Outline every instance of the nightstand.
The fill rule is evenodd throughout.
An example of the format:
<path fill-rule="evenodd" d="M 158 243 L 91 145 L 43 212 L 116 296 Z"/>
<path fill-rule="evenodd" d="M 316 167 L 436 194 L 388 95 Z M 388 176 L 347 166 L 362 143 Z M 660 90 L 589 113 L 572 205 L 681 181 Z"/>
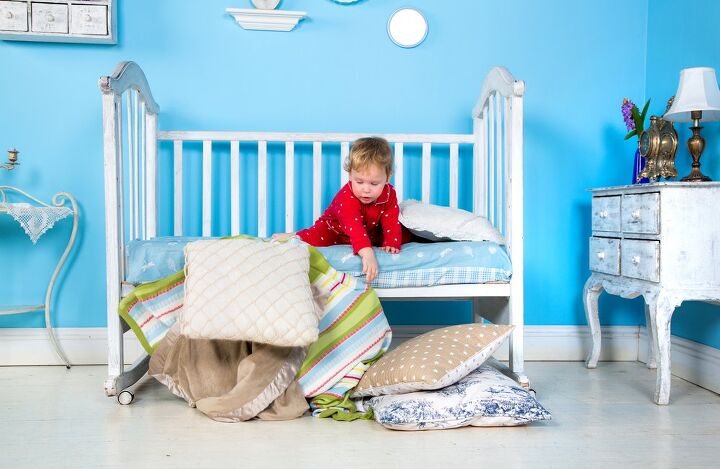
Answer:
<path fill-rule="evenodd" d="M 648 368 L 658 367 L 654 400 L 658 404 L 669 404 L 671 364 L 670 345 L 670 325 L 673 312 L 683 301 L 690 300 L 716 302 L 720 300 L 720 183 L 712 182 L 697 183 L 665 182 L 648 184 L 592 189 L 592 235 L 589 241 L 589 264 L 591 275 L 585 284 L 583 294 L 585 311 L 592 335 L 593 345 L 586 362 L 588 368 L 596 368 L 601 348 L 601 335 L 598 314 L 598 297 L 602 291 L 625 298 L 633 298 L 642 295 L 646 304 L 645 311 L 652 351 L 649 355 Z"/>

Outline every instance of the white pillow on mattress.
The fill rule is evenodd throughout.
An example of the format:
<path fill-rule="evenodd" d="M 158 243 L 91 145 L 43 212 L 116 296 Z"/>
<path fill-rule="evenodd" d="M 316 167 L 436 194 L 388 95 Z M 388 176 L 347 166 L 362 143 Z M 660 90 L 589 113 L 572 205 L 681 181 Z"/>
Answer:
<path fill-rule="evenodd" d="M 306 346 L 317 340 L 319 318 L 309 281 L 309 252 L 305 245 L 269 242 L 257 239 L 221 239 L 193 241 L 185 246 L 186 268 L 185 298 L 183 310 L 179 320 L 181 334 L 191 338 L 208 339 L 242 340 L 281 346 Z"/>
<path fill-rule="evenodd" d="M 399 221 L 415 235 L 433 241 L 445 241 L 449 240 L 462 241 L 490 241 L 500 244 L 504 244 L 503 237 L 499 232 L 486 218 L 461 209 L 423 203 L 416 200 L 408 200 L 400 203 L 400 210 Z"/>

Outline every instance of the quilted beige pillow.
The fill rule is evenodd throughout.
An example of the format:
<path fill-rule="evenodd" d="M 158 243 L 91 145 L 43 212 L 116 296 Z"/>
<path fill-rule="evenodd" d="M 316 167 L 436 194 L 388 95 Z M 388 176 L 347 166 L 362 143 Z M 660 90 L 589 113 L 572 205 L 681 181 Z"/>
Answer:
<path fill-rule="evenodd" d="M 471 324 L 465 325 L 450 326 L 428 332 L 403 343 L 386 354 L 366 371 L 351 397 L 375 396 L 406 393 L 421 390 L 430 390 L 442 388 L 457 382 L 484 363 L 508 337 L 514 326 L 486 324 Z"/>
<path fill-rule="evenodd" d="M 180 320 L 180 333 L 191 338 L 210 339 L 243 340 L 281 346 L 306 346 L 318 339 L 318 313 L 309 282 L 309 253 L 305 245 L 269 242 L 252 238 L 243 239 L 199 240 L 185 246 L 186 266 L 185 300 Z"/>

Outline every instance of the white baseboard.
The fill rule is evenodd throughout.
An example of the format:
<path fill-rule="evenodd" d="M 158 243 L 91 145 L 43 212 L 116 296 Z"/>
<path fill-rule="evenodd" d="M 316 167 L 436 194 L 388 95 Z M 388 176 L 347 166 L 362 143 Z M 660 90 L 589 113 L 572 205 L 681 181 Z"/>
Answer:
<path fill-rule="evenodd" d="M 591 337 L 587 326 L 524 326 L 524 343 L 525 361 L 584 361 L 591 347 Z M 602 328 L 602 346 L 601 360 L 608 361 L 634 361 L 638 359 L 638 340 L 639 328 L 635 326 L 607 326 Z M 393 326 L 393 344 L 396 345 L 425 332 L 443 326 L 416 326 Z M 493 355 L 500 360 L 508 360 L 508 347 L 506 343 Z"/>
<path fill-rule="evenodd" d="M 583 361 L 591 346 L 591 339 L 587 326 L 525 326 L 525 361 Z M 685 339 L 672 336 L 672 370 L 673 374 L 712 391 L 720 393 L 720 350 Z M 45 329 L 36 328 L 0 329 L 0 366 L 27 365 L 61 365 L 62 363 L 55 353 Z M 57 328 L 55 334 L 72 364 L 107 364 L 107 332 L 105 328 Z M 602 328 L 602 351 L 600 359 L 604 361 L 638 361 L 646 362 L 648 338 L 645 328 L 636 326 L 607 326 Z M 393 345 L 397 344 L 423 333 L 441 326 L 393 326 Z M 141 354 L 141 346 L 131 331 L 125 334 L 125 357 L 128 364 Z M 494 356 L 500 360 L 507 360 L 508 349 L 506 344 Z"/>
<path fill-rule="evenodd" d="M 672 374 L 711 391 L 720 394 L 720 349 L 701 344 L 697 342 L 675 336 L 671 336 L 671 368 Z M 649 338 L 646 327 L 641 327 L 639 334 L 639 361 L 647 363 Z"/>

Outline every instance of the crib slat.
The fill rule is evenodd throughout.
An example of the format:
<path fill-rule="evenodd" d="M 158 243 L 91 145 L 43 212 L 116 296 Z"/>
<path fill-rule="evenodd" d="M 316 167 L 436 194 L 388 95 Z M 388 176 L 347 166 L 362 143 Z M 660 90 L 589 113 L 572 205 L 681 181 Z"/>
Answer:
<path fill-rule="evenodd" d="M 208 237 L 212 235 L 212 141 L 206 140 L 203 143 L 203 154 L 202 183 L 202 236 Z"/>
<path fill-rule="evenodd" d="M 174 167 L 173 171 L 174 191 L 174 228 L 173 232 L 174 236 L 182 236 L 183 232 L 183 142 L 177 139 L 174 143 Z"/>
<path fill-rule="evenodd" d="M 133 177 L 134 181 L 134 203 L 133 207 L 134 217 L 134 228 L 133 239 L 139 239 L 141 230 L 140 192 L 142 187 L 141 174 L 141 156 L 139 152 L 139 145 L 138 136 L 139 132 L 138 93 L 135 89 L 131 91 L 132 100 L 132 119 L 133 125 L 132 140 L 133 154 L 135 162 L 134 173 Z"/>
<path fill-rule="evenodd" d="M 449 195 L 450 207 L 454 208 L 458 208 L 458 153 L 459 151 L 458 144 L 450 144 L 450 150 L 449 177 L 450 181 L 449 186 Z"/>
<path fill-rule="evenodd" d="M 135 239 L 136 222 L 135 205 L 135 158 L 133 141 L 134 139 L 133 130 L 134 132 L 132 105 L 133 101 L 132 96 L 133 90 L 129 90 L 126 94 L 127 135 L 128 172 L 128 199 L 129 239 L 131 240 Z"/>
<path fill-rule="evenodd" d="M 430 203 L 431 161 L 431 143 L 423 143 L 422 146 L 422 201 L 425 203 Z"/>
<path fill-rule="evenodd" d="M 394 173 L 394 186 L 396 191 L 397 197 L 398 202 L 402 201 L 404 196 L 404 188 L 403 181 L 404 177 L 403 154 L 403 144 L 404 143 L 400 142 L 395 143 L 394 166 L 395 166 Z"/>
<path fill-rule="evenodd" d="M 341 187 L 345 185 L 348 181 L 349 176 L 347 171 L 345 169 L 345 164 L 350 152 L 350 146 L 349 142 L 341 142 L 341 149 L 340 172 L 340 183 Z"/>
<path fill-rule="evenodd" d="M 236 236 L 240 234 L 240 172 L 239 145 L 239 141 L 231 141 L 230 144 L 231 152 L 230 159 L 231 185 L 230 189 L 231 205 L 231 235 Z"/>
<path fill-rule="evenodd" d="M 313 177 L 312 181 L 313 195 L 313 220 L 317 220 L 321 213 L 322 174 L 321 158 L 322 152 L 322 142 L 317 141 L 313 143 Z"/>
<path fill-rule="evenodd" d="M 285 232 L 294 232 L 294 195 L 295 191 L 294 186 L 294 142 L 286 142 L 285 145 Z"/>
<path fill-rule="evenodd" d="M 504 207 L 505 197 L 503 185 L 503 172 L 505 164 L 505 156 L 502 133 L 503 131 L 503 118 L 502 114 L 503 100 L 502 96 L 497 95 L 496 108 L 497 115 L 496 124 L 496 136 L 495 140 L 496 144 L 496 175 L 495 173 L 496 188 L 495 192 L 496 196 L 496 204 L 495 208 L 496 216 L 496 226 L 500 232 L 504 231 Z"/>
<path fill-rule="evenodd" d="M 145 144 L 147 161 L 146 198 L 147 230 L 147 235 L 149 239 L 157 237 L 157 114 L 148 113 L 146 117 L 146 125 Z"/>
<path fill-rule="evenodd" d="M 494 130 L 496 123 L 496 106 L 495 108 L 496 95 L 493 93 L 490 98 L 489 102 L 488 125 L 489 123 L 488 136 L 488 152 L 489 152 L 487 177 L 488 179 L 487 191 L 489 200 L 488 217 L 489 221 L 496 227 L 496 214 L 495 209 L 496 205 L 495 194 L 495 169 L 496 155 L 495 134 Z"/>
<path fill-rule="evenodd" d="M 147 194 L 146 190 L 148 177 L 147 172 L 147 158 L 145 144 L 145 138 L 147 129 L 146 124 L 146 113 L 145 104 L 142 100 L 140 103 L 140 129 L 138 137 L 138 143 L 140 158 L 141 183 L 140 186 L 140 218 L 142 227 L 141 232 L 141 236 L 143 240 L 147 239 L 147 227 L 148 223 L 146 206 L 147 208 Z"/>
<path fill-rule="evenodd" d="M 505 141 L 504 145 L 505 155 L 505 186 L 504 190 L 505 196 L 505 202 L 504 206 L 505 214 L 505 222 L 503 226 L 502 234 L 506 237 L 509 246 L 512 235 L 512 223 L 507 222 L 512 219 L 512 206 L 513 201 L 512 192 L 512 140 L 513 136 L 512 127 L 512 117 L 511 98 L 504 99 L 504 133 Z"/>
<path fill-rule="evenodd" d="M 266 197 L 267 191 L 267 141 L 259 141 L 258 144 L 258 237 L 267 237 L 267 201 Z"/>

